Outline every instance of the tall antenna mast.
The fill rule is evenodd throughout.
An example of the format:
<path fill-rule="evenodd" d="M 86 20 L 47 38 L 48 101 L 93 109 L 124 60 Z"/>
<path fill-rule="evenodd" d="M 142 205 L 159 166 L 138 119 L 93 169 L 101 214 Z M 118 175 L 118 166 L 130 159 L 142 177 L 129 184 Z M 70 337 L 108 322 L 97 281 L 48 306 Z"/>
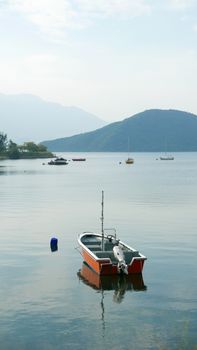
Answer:
<path fill-rule="evenodd" d="M 104 250 L 104 191 L 102 191 L 102 203 L 101 218 L 101 225 L 102 241 L 102 250 Z"/>

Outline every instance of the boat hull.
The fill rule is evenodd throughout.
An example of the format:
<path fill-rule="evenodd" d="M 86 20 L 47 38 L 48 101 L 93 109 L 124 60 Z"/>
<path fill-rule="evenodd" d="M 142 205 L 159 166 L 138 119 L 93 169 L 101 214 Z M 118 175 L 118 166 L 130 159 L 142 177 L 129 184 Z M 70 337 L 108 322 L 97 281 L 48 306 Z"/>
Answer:
<path fill-rule="evenodd" d="M 133 164 L 134 163 L 134 159 L 130 158 L 129 158 L 124 162 L 127 164 Z"/>
<path fill-rule="evenodd" d="M 160 157 L 160 160 L 174 160 L 174 157 Z"/>

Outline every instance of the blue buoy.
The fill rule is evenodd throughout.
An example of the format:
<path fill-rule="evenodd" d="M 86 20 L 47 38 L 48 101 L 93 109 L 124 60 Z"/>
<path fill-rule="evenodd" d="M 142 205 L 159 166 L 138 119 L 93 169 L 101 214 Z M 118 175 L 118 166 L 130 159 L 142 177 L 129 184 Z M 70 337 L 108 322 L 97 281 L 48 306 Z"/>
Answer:
<path fill-rule="evenodd" d="M 52 239 L 51 237 L 50 246 L 52 252 L 59 250 L 58 249 L 58 239 L 54 237 Z"/>

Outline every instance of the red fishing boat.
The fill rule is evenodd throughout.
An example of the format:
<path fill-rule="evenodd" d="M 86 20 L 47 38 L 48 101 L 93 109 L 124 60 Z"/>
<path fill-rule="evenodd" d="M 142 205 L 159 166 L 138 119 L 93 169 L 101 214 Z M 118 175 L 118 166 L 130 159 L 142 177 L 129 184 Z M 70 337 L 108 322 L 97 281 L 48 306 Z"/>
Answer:
<path fill-rule="evenodd" d="M 109 229 L 113 230 L 113 234 L 107 234 L 108 230 L 104 229 L 104 217 L 103 213 L 104 207 L 104 193 L 102 190 L 102 208 L 101 223 L 102 221 L 101 233 L 85 232 L 79 235 L 78 240 L 79 245 L 81 253 L 85 262 L 96 272 L 100 275 L 128 274 L 141 273 L 143 269 L 144 262 L 147 258 L 135 249 L 124 243 L 116 238 L 116 229 Z"/>

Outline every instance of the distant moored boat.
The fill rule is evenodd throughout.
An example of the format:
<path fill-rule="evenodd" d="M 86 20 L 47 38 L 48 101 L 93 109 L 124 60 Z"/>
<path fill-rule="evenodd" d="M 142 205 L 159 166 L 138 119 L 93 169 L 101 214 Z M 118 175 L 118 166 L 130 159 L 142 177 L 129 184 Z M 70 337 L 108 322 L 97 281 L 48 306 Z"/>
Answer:
<path fill-rule="evenodd" d="M 134 159 L 129 157 L 125 160 L 126 165 L 127 164 L 133 164 L 134 163 Z"/>
<path fill-rule="evenodd" d="M 160 160 L 174 160 L 174 157 L 172 156 L 164 155 L 166 156 L 162 156 L 161 155 Z"/>
<path fill-rule="evenodd" d="M 125 161 L 126 164 L 133 164 L 134 163 L 134 159 L 129 156 L 129 147 L 130 149 L 129 142 L 129 137 L 128 139 L 128 157 Z"/>
<path fill-rule="evenodd" d="M 73 158 L 72 161 L 86 161 L 86 158 Z"/>
<path fill-rule="evenodd" d="M 47 163 L 50 165 L 67 165 L 68 164 L 67 160 L 61 157 L 59 158 L 54 159 L 56 160 L 51 160 L 51 161 Z"/>

